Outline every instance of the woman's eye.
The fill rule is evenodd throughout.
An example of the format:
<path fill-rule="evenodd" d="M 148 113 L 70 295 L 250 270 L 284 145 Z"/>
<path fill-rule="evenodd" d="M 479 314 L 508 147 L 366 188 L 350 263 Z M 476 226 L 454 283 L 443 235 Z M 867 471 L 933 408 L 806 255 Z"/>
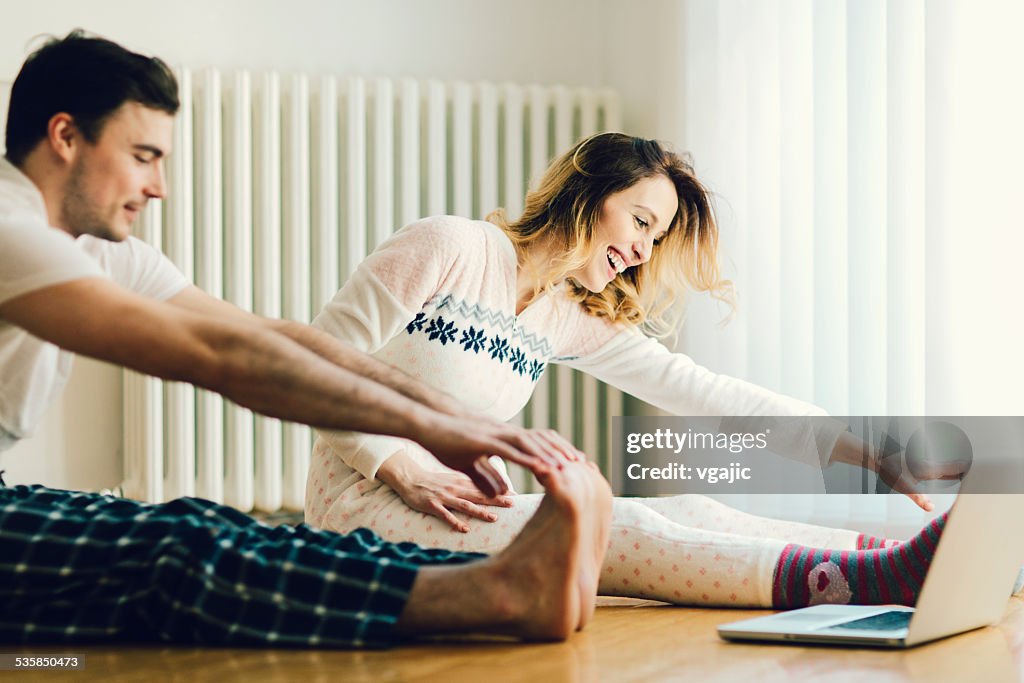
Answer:
<path fill-rule="evenodd" d="M 648 228 L 649 224 L 648 222 L 637 216 L 634 216 L 635 220 L 640 228 L 640 229 L 645 230 Z"/>

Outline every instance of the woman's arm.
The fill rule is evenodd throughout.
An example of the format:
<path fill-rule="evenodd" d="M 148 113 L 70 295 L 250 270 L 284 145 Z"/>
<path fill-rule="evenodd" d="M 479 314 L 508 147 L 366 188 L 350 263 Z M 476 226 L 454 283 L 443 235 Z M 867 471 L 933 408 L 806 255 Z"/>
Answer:
<path fill-rule="evenodd" d="M 814 405 L 776 393 L 754 384 L 725 375 L 714 373 L 698 365 L 686 355 L 672 352 L 659 342 L 636 331 L 614 326 L 602 320 L 583 315 L 578 321 L 580 341 L 570 345 L 580 349 L 580 354 L 557 361 L 586 372 L 671 414 L 693 416 L 738 416 L 734 422 L 739 429 L 749 426 L 750 416 L 827 418 L 827 412 Z M 813 434 L 789 434 L 793 447 L 782 452 L 818 468 L 834 463 L 857 465 L 878 473 L 879 477 L 894 490 L 904 494 L 924 510 L 931 510 L 933 506 L 929 497 L 916 491 L 917 481 L 903 468 L 899 470 L 883 466 L 885 462 L 873 448 L 848 431 L 846 424 L 838 420 L 816 419 L 807 423 Z M 809 442 L 807 436 L 811 437 L 812 448 L 798 446 Z M 730 428 L 726 419 L 722 429 Z"/>

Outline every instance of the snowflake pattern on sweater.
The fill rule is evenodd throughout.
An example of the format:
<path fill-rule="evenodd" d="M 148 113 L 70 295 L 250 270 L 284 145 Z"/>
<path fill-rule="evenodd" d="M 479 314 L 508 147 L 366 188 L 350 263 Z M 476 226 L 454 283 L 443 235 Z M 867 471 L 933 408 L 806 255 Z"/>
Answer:
<path fill-rule="evenodd" d="M 488 311 L 479 306 L 456 301 L 449 295 L 443 297 L 436 305 L 434 318 L 421 310 L 404 329 L 410 335 L 425 334 L 430 341 L 436 341 L 443 345 L 453 342 L 461 331 L 461 338 L 458 343 L 464 350 L 477 354 L 484 352 L 499 363 L 508 364 L 514 372 L 535 382 L 539 380 L 546 366 L 546 362 L 540 359 L 550 357 L 550 344 L 545 340 L 538 340 L 535 335 L 509 335 L 502 330 L 516 330 L 515 324 L 497 311 Z M 475 321 L 479 328 L 471 324 L 458 327 L 451 319 L 447 320 L 438 311 L 451 310 L 456 315 L 461 314 L 466 320 Z M 499 329 L 489 336 L 482 325 L 490 323 Z M 527 353 L 538 355 L 531 359 Z M 522 343 L 524 347 L 516 346 L 517 341 Z M 427 306 L 436 303 L 428 302 Z"/>

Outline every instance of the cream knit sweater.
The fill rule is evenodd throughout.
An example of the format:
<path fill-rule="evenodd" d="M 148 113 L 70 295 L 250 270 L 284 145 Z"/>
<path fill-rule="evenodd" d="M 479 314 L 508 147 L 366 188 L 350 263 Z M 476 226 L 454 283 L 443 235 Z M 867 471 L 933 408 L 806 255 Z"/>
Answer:
<path fill-rule="evenodd" d="M 676 415 L 823 415 L 821 409 L 734 378 L 713 373 L 636 330 L 592 316 L 558 290 L 543 296 L 515 316 L 517 260 L 512 244 L 499 228 L 484 221 L 447 216 L 422 219 L 401 229 L 369 256 L 314 321 L 313 325 L 485 413 L 505 421 L 523 409 L 547 363 L 561 363 L 580 370 Z M 327 489 L 307 487 L 307 514 L 313 516 L 352 487 L 377 486 L 375 472 L 390 455 L 404 448 L 422 467 L 436 470 L 445 468 L 416 444 L 398 438 L 342 432 L 319 432 L 315 453 L 343 460 L 345 477 L 333 477 Z M 317 479 L 324 457 L 312 458 L 310 483 Z M 825 437 L 833 443 L 838 431 Z"/>

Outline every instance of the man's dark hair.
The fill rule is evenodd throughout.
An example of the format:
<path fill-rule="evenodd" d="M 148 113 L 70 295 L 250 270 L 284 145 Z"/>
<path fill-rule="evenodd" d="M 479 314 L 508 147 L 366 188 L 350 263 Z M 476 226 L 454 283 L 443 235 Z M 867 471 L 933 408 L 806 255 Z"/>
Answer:
<path fill-rule="evenodd" d="M 62 39 L 51 39 L 27 58 L 12 87 L 6 129 L 6 156 L 11 163 L 19 167 L 38 143 L 46 137 L 49 120 L 62 111 L 72 116 L 76 126 L 90 143 L 96 142 L 108 117 L 125 102 L 133 102 L 174 115 L 179 108 L 178 87 L 173 73 L 162 60 L 134 53 L 111 41 L 89 35 L 77 28 Z"/>

